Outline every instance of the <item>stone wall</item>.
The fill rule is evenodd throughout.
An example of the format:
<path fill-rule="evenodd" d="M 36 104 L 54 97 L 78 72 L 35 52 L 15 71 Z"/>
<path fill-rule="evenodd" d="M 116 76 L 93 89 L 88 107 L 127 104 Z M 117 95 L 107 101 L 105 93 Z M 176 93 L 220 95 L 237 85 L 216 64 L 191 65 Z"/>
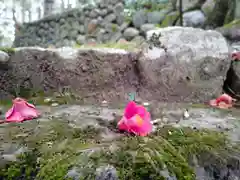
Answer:
<path fill-rule="evenodd" d="M 118 40 L 121 36 L 121 32 L 128 26 L 125 22 L 123 13 L 124 5 L 123 0 L 115 1 L 117 0 L 112 0 L 109 2 L 104 2 L 97 4 L 97 7 L 91 6 L 87 6 L 83 8 L 73 9 L 67 11 L 61 14 L 53 15 L 47 17 L 38 21 L 30 23 L 23 24 L 18 33 L 14 42 L 15 46 L 31 46 L 36 45 L 43 46 L 56 45 L 54 46 L 70 45 L 78 43 L 79 44 L 83 44 L 87 42 L 97 41 L 98 42 L 114 41 Z"/>
<path fill-rule="evenodd" d="M 178 2 L 176 6 L 171 3 L 167 3 L 155 6 L 147 7 L 135 12 L 131 18 L 124 15 L 124 0 L 102 0 L 101 3 L 96 4 L 96 6 L 87 6 L 81 9 L 72 9 L 60 14 L 50 16 L 35 22 L 23 24 L 16 35 L 14 46 L 18 47 L 25 46 L 37 46 L 46 47 L 53 46 L 57 47 L 66 46 L 72 46 L 93 43 L 99 43 L 116 42 L 122 39 L 135 42 L 140 43 L 145 41 L 145 36 L 147 31 L 162 27 L 179 25 L 179 19 L 178 21 L 179 14 L 177 10 Z M 203 3 L 196 6 L 197 0 L 190 2 L 186 1 L 183 7 L 184 11 L 183 18 L 183 25 L 189 27 L 203 27 L 208 20 L 209 14 L 214 11 L 215 1 L 207 0 Z"/>

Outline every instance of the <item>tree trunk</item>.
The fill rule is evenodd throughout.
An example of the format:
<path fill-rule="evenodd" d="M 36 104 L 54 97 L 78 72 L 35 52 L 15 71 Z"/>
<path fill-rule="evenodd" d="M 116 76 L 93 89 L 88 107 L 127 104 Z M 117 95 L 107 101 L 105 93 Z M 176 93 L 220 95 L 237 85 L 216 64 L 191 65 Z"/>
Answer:
<path fill-rule="evenodd" d="M 183 26 L 183 13 L 182 4 L 182 0 L 179 0 L 179 14 L 180 22 L 180 26 Z"/>
<path fill-rule="evenodd" d="M 41 8 L 39 7 L 37 8 L 38 16 L 38 20 L 41 19 Z"/>
<path fill-rule="evenodd" d="M 32 16 L 31 9 L 29 9 L 28 12 L 28 17 L 30 23 L 32 20 Z"/>
<path fill-rule="evenodd" d="M 231 3 L 234 0 L 216 0 L 215 6 L 213 10 L 208 17 L 207 21 L 206 22 L 205 26 L 209 28 L 215 28 L 220 27 L 224 25 L 224 21 L 228 13 L 229 7 Z"/>
<path fill-rule="evenodd" d="M 44 16 L 50 15 L 53 9 L 54 1 L 55 0 L 44 0 Z"/>
<path fill-rule="evenodd" d="M 61 0 L 61 11 L 63 12 L 65 8 L 65 5 L 64 0 Z"/>

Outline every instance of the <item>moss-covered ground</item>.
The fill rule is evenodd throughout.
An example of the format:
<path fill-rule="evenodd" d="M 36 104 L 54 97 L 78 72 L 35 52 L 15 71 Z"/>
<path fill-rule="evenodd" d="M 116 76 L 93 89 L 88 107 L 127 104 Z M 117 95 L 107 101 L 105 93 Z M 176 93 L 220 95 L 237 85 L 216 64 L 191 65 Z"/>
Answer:
<path fill-rule="evenodd" d="M 153 134 L 147 137 L 137 137 L 126 135 L 113 141 L 102 142 L 99 136 L 99 131 L 93 128 L 82 129 L 72 128 L 65 120 L 54 119 L 40 125 L 39 133 L 31 134 L 31 128 L 34 128 L 34 121 L 31 126 L 24 123 L 17 125 L 11 125 L 8 134 L 2 135 L 4 140 L 14 142 L 23 146 L 27 146 L 29 151 L 19 156 L 19 161 L 12 163 L 0 168 L 0 177 L 4 179 L 15 179 L 19 178 L 28 179 L 51 180 L 55 180 L 64 179 L 69 169 L 73 167 L 77 167 L 81 169 L 82 179 L 90 180 L 94 179 L 96 168 L 100 166 L 109 164 L 116 167 L 119 179 L 132 179 L 137 180 L 150 179 L 161 180 L 165 179 L 160 175 L 160 170 L 166 168 L 180 180 L 195 180 L 195 175 L 190 163 L 189 159 L 194 155 L 200 156 L 207 153 L 218 158 L 220 162 L 224 163 L 230 153 L 238 150 L 230 146 L 229 142 L 224 133 L 206 130 L 193 130 L 188 128 L 178 129 L 171 127 L 166 127 L 160 128 Z M 100 149 L 86 155 L 88 149 Z M 109 148 L 114 146 L 116 148 Z"/>

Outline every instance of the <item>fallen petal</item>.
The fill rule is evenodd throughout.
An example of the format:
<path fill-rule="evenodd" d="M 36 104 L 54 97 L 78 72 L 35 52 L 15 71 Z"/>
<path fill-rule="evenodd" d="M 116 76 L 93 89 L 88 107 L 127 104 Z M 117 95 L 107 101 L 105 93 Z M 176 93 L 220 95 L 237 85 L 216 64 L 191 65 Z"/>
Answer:
<path fill-rule="evenodd" d="M 236 52 L 232 53 L 232 59 L 235 60 L 240 60 L 240 52 Z"/>
<path fill-rule="evenodd" d="M 20 122 L 26 120 L 30 120 L 35 118 L 39 116 L 40 115 L 36 109 L 35 106 L 29 103 L 25 100 L 21 98 L 17 98 L 13 100 L 13 104 L 12 108 L 8 111 L 7 112 L 5 116 L 6 120 L 6 121 L 11 122 Z"/>

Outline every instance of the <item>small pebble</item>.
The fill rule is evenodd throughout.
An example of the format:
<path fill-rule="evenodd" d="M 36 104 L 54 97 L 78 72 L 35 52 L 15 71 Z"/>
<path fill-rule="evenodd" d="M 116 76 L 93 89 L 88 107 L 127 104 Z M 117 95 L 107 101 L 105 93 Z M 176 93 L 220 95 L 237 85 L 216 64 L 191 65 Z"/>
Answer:
<path fill-rule="evenodd" d="M 143 105 L 145 106 L 149 106 L 149 103 L 148 102 L 144 102 Z"/>
<path fill-rule="evenodd" d="M 52 103 L 51 106 L 54 107 L 58 106 L 60 104 L 56 103 Z"/>
<path fill-rule="evenodd" d="M 107 106 L 108 102 L 105 100 L 103 102 L 102 100 L 102 105 L 103 107 Z"/>
<path fill-rule="evenodd" d="M 44 103 L 48 103 L 52 101 L 52 99 L 50 98 L 45 98 L 44 101 Z"/>
<path fill-rule="evenodd" d="M 188 111 L 187 108 L 184 112 L 183 116 L 185 117 L 183 118 L 189 118 L 190 116 Z"/>

